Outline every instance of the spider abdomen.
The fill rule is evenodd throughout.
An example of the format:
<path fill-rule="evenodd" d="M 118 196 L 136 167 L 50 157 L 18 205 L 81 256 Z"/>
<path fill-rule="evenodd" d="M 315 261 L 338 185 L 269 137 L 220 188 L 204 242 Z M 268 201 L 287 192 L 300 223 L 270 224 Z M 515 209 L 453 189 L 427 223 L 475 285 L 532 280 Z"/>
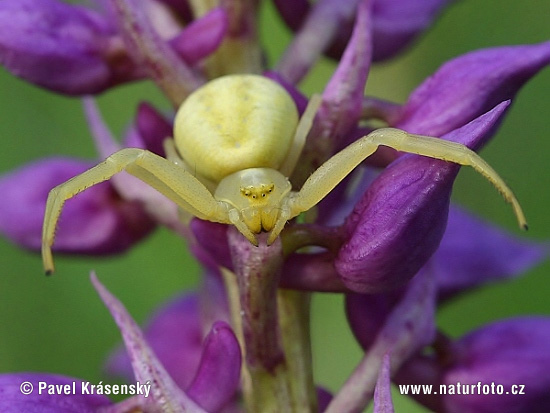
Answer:
<path fill-rule="evenodd" d="M 216 182 L 233 173 L 248 168 L 262 167 L 278 169 L 286 157 L 293 139 L 299 117 L 295 104 L 290 96 L 281 86 L 267 78 L 256 75 L 230 75 L 213 80 L 190 95 L 179 109 L 175 119 L 174 138 L 181 155 L 190 168 L 206 178 Z"/>

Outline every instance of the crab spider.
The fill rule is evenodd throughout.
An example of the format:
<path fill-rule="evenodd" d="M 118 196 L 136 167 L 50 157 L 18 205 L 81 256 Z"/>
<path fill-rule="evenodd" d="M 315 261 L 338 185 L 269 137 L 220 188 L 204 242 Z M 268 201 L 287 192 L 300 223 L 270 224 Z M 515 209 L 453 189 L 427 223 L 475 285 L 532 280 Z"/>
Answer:
<path fill-rule="evenodd" d="M 346 176 L 381 145 L 392 147 L 397 150 L 471 166 L 489 180 L 513 207 L 521 227 L 526 227 L 526 222 L 520 206 L 513 193 L 495 171 L 474 152 L 463 145 L 435 138 L 411 134 L 392 128 L 379 129 L 358 140 L 329 159 L 312 174 L 299 191 L 293 191 L 288 178 L 294 169 L 320 102 L 320 97 L 313 97 L 300 120 L 294 101 L 282 87 L 267 78 L 255 75 L 230 75 L 213 80 L 191 94 L 181 106 L 175 118 L 174 139 L 167 142 L 167 159 L 142 149 L 126 148 L 114 153 L 101 163 L 51 190 L 47 202 L 44 221 L 42 247 L 44 266 L 47 273 L 51 273 L 54 268 L 51 251 L 56 225 L 65 201 L 91 186 L 109 179 L 117 173 L 125 170 L 159 191 L 183 209 L 201 219 L 233 225 L 254 245 L 258 245 L 256 235 L 262 231 L 270 232 L 267 243 L 271 244 L 279 236 L 287 221 L 315 206 Z"/>

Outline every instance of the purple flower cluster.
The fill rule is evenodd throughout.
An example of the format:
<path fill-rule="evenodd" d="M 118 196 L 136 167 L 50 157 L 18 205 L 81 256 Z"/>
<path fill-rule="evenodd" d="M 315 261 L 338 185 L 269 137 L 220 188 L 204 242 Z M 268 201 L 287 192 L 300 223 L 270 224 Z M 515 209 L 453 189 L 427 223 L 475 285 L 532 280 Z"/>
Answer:
<path fill-rule="evenodd" d="M 318 205 L 315 218 L 289 224 L 276 243 L 254 247 L 232 227 L 196 219 L 182 220 L 175 205 L 144 183 L 124 173 L 91 188 L 65 206 L 53 252 L 96 255 L 117 254 L 134 246 L 160 224 L 182 236 L 204 268 L 204 290 L 181 296 L 158 312 L 142 332 L 117 299 L 92 274 L 92 282 L 121 331 L 126 350 L 117 350 L 108 361 L 107 373 L 151 385 L 151 397 L 137 395 L 116 404 L 104 395 L 20 395 L 20 382 L 63 384 L 77 380 L 38 372 L 0 375 L 0 411 L 158 411 L 225 412 L 252 411 L 302 411 L 357 412 L 373 401 L 375 412 L 393 412 L 389 383 L 433 385 L 498 381 L 506 386 L 521 382 L 529 390 L 525 397 L 492 395 L 418 395 L 418 401 L 437 412 L 541 412 L 549 410 L 550 318 L 526 317 L 495 322 L 454 341 L 437 331 L 434 319 L 437 307 L 456 295 L 492 282 L 516 277 L 548 257 L 549 246 L 520 239 L 482 221 L 449 202 L 459 165 L 381 147 Z M 371 64 L 398 54 L 429 26 L 450 0 L 275 0 L 275 7 L 295 36 L 276 66 L 265 68 L 258 36 L 258 2 L 229 0 L 209 10 L 198 2 L 159 0 L 96 0 L 90 8 L 53 0 L 1 0 L 0 5 L 0 63 L 13 74 L 56 93 L 80 96 L 97 94 L 121 84 L 144 79 L 152 80 L 176 108 L 191 92 L 210 79 L 229 73 L 261 73 L 285 87 L 302 113 L 309 101 L 295 86 L 324 53 L 339 64 L 322 93 L 322 103 L 291 181 L 295 189 L 324 161 L 381 123 L 413 133 L 434 136 L 479 150 L 494 136 L 519 88 L 550 63 L 550 42 L 478 50 L 449 60 L 413 91 L 403 105 L 363 95 Z M 0 192 L 9 202 L 0 203 L 0 232 L 18 245 L 31 250 L 40 249 L 45 201 L 51 188 L 93 166 L 88 162 L 58 157 L 38 161 L 0 177 Z M 344 386 L 334 396 L 314 384 L 307 330 L 308 292 L 345 293 L 348 322 L 365 355 Z M 84 98 L 84 107 L 101 159 L 124 147 L 138 147 L 164 156 L 163 140 L 172 134 L 172 120 L 147 103 L 142 103 L 121 145 L 111 136 L 91 98 Z"/>

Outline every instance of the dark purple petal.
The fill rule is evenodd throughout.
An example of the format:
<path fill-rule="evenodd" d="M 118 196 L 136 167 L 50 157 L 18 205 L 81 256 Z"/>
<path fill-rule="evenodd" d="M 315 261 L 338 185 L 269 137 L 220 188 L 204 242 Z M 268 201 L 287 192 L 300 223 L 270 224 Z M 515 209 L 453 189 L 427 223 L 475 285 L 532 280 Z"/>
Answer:
<path fill-rule="evenodd" d="M 410 156 L 405 162 L 395 162 L 382 173 L 366 193 L 347 222 L 347 226 L 353 231 L 349 240 L 343 245 L 335 262 L 336 268 L 346 286 L 352 290 L 363 293 L 372 293 L 386 291 L 404 285 L 424 264 L 436 250 L 445 230 L 452 183 L 458 171 L 454 165 L 447 165 L 424 158 Z"/>
<path fill-rule="evenodd" d="M 149 345 L 172 378 L 180 388 L 185 389 L 189 386 L 193 379 L 200 361 L 202 350 L 203 335 L 199 311 L 198 297 L 194 294 L 187 294 L 173 300 L 156 312 L 148 323 L 144 330 L 145 336 Z M 107 371 L 110 375 L 119 376 L 131 380 L 133 376 L 130 360 L 127 354 L 123 349 L 118 349 L 110 358 L 107 364 Z"/>
<path fill-rule="evenodd" d="M 208 411 L 218 411 L 233 398 L 240 385 L 241 355 L 239 342 L 228 324 L 224 322 L 215 322 L 204 342 L 202 356 L 195 378 L 187 389 L 187 394 L 202 407 Z"/>
<path fill-rule="evenodd" d="M 467 123 L 489 110 L 500 102 L 512 98 L 525 82 L 550 63 L 550 42 L 532 45 L 511 46 L 479 50 L 461 56 L 446 63 L 411 94 L 400 117 L 393 125 L 409 132 L 434 136 L 440 136 Z"/>
<path fill-rule="evenodd" d="M 289 94 L 293 99 L 297 107 L 300 114 L 303 114 L 307 106 L 308 102 L 308 98 L 299 90 L 291 83 L 281 76 L 282 75 L 275 71 L 266 71 L 263 75 L 268 78 L 280 84 Z"/>
<path fill-rule="evenodd" d="M 97 93 L 115 84 L 141 77 L 135 67 L 128 59 L 112 26 L 105 17 L 93 11 L 80 6 L 71 5 L 55 0 L 5 0 L 0 3 L 0 63 L 16 75 L 36 84 L 58 92 L 69 94 L 84 94 Z"/>
<path fill-rule="evenodd" d="M 227 13 L 222 7 L 216 7 L 202 17 L 194 21 L 188 26 L 177 36 L 170 40 L 170 44 L 183 60 L 189 64 L 194 65 L 212 53 L 218 48 L 225 36 L 229 23 Z"/>
<path fill-rule="evenodd" d="M 135 130 L 130 130 L 125 139 L 124 146 L 129 147 L 136 147 L 145 149 L 164 157 L 165 153 L 163 146 L 164 140 L 172 137 L 173 131 L 172 123 L 164 116 L 156 110 L 153 106 L 145 102 L 141 102 L 138 107 L 135 119 Z"/>
<path fill-rule="evenodd" d="M 504 391 L 510 391 L 512 385 L 524 385 L 525 395 L 501 394 L 447 395 L 443 397 L 446 412 L 525 412 L 542 413 L 550 410 L 550 376 L 548 372 L 550 368 L 550 319 L 545 317 L 526 317 L 501 321 L 483 327 L 469 334 L 457 342 L 454 353 L 456 357 L 452 365 L 448 367 L 442 379 L 443 383 L 450 385 L 458 382 L 469 385 L 478 383 L 487 384 L 495 383 L 503 385 Z"/>
<path fill-rule="evenodd" d="M 371 185 L 344 225 L 350 233 L 350 239 L 343 245 L 335 262 L 336 269 L 340 274 L 344 283 L 352 290 L 363 293 L 381 292 L 403 285 L 421 268 L 437 249 L 444 233 L 446 225 L 451 191 L 453 182 L 459 169 L 458 165 L 414 155 L 405 155 L 387 167 Z M 462 143 L 474 148 L 479 147 L 507 107 L 507 103 L 503 103 L 491 111 L 466 125 L 444 136 L 448 140 Z"/>
<path fill-rule="evenodd" d="M 373 404 L 374 408 L 373 413 L 393 413 L 394 411 L 391 393 L 391 383 L 390 360 L 390 355 L 388 352 L 383 358 L 382 366 L 381 366 L 376 385 Z"/>
<path fill-rule="evenodd" d="M 131 317 L 120 301 L 109 292 L 99 281 L 93 272 L 90 277 L 93 285 L 111 314 L 120 331 L 131 361 L 134 377 L 139 383 L 150 383 L 150 393 L 145 400 L 148 405 L 152 405 L 154 411 L 161 409 L 165 411 L 180 411 L 180 408 L 191 413 L 204 413 L 203 409 L 198 406 L 180 389 L 170 376 L 146 341 L 144 336 L 139 327 Z"/>
<path fill-rule="evenodd" d="M 384 325 L 388 316 L 402 297 L 404 289 L 402 289 L 397 292 L 393 292 L 380 294 L 346 294 L 345 306 L 347 319 L 354 336 L 363 349 L 369 349 Z"/>
<path fill-rule="evenodd" d="M 192 246 L 192 249 L 204 265 L 217 269 L 220 265 L 230 269 L 233 268 L 232 260 L 227 239 L 227 232 L 228 226 L 224 224 L 215 223 L 198 219 L 193 219 L 190 223 L 190 227 L 195 237 L 198 244 L 197 246 Z"/>
<path fill-rule="evenodd" d="M 454 0 L 374 0 L 373 7 L 373 37 L 374 41 L 373 60 L 378 61 L 392 57 L 401 51 L 413 41 L 417 36 L 430 27 L 432 22 L 443 8 Z"/>
<path fill-rule="evenodd" d="M 46 373 L 25 373 L 0 374 L 0 410 L 4 413 L 71 413 L 75 412 L 88 413 L 94 413 L 101 409 L 112 405 L 111 401 L 104 395 L 82 393 L 82 381 L 74 378 Z M 61 386 L 68 389 L 69 394 L 48 394 L 48 388 L 41 387 L 41 385 Z M 31 390 L 28 395 L 22 392 Z"/>
<path fill-rule="evenodd" d="M 299 30 L 303 22 L 311 8 L 311 5 L 308 0 L 274 0 L 273 2 L 278 10 L 282 18 L 289 28 L 295 31 Z"/>
<path fill-rule="evenodd" d="M 440 298 L 446 298 L 457 293 L 491 282 L 507 280 L 518 276 L 537 264 L 550 255 L 550 245 L 538 243 L 518 238 L 506 232 L 499 228 L 471 215 L 458 207 L 451 206 L 446 232 L 437 251 L 430 261 L 430 269 L 436 272 Z"/>
<path fill-rule="evenodd" d="M 192 21 L 193 17 L 193 13 L 190 5 L 188 0 L 154 0 L 164 4 L 172 9 L 178 16 L 182 21 L 187 22 Z"/>
<path fill-rule="evenodd" d="M 60 252 L 91 254 L 109 254 L 123 252 L 147 235 L 154 228 L 154 224 L 137 203 L 122 201 L 108 182 L 91 187 L 66 203 L 62 212 L 53 250 Z M 36 250 L 40 249 L 45 205 L 49 191 L 55 186 L 84 171 L 92 165 L 81 161 L 59 158 L 50 158 L 23 167 L 0 178 L 0 189 L 5 199 L 0 208 L 0 231 L 14 242 L 27 248 Z"/>
<path fill-rule="evenodd" d="M 352 36 L 339 65 L 323 92 L 323 102 L 319 110 L 318 119 L 321 126 L 321 134 L 332 138 L 337 142 L 347 133 L 356 126 L 361 114 L 365 85 L 370 67 L 372 51 L 372 38 L 370 30 L 371 20 L 370 3 L 362 0 L 357 7 L 357 17 Z"/>
<path fill-rule="evenodd" d="M 317 390 L 318 406 L 318 411 L 319 413 L 324 412 L 326 408 L 329 404 L 332 399 L 332 395 L 329 391 L 324 388 L 318 386 L 316 389 Z"/>

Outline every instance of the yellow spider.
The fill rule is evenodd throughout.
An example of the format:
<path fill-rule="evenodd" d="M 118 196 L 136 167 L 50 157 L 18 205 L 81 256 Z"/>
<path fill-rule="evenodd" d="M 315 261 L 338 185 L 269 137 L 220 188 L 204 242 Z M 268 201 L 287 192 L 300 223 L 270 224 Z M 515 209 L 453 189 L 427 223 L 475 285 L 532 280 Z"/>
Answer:
<path fill-rule="evenodd" d="M 435 138 L 411 134 L 392 128 L 378 129 L 353 143 L 329 159 L 315 171 L 298 191 L 293 191 L 288 178 L 294 170 L 320 102 L 320 97 L 313 97 L 300 120 L 294 101 L 280 85 L 264 77 L 255 75 L 230 75 L 213 80 L 191 94 L 180 107 L 175 118 L 174 140 L 167 140 L 167 159 L 142 149 L 126 148 L 118 151 L 96 166 L 51 190 L 47 202 L 44 220 L 42 250 L 45 271 L 50 274 L 54 269 L 51 251 L 57 222 L 65 201 L 91 186 L 109 179 L 117 173 L 125 170 L 159 191 L 183 209 L 201 219 L 233 225 L 254 245 L 258 245 L 256 235 L 262 231 L 270 232 L 267 243 L 271 244 L 279 235 L 287 221 L 315 206 L 346 176 L 381 145 L 402 151 L 471 166 L 489 180 L 513 207 L 520 226 L 526 227 L 524 215 L 513 193 L 495 171 L 474 152 L 463 145 Z"/>

